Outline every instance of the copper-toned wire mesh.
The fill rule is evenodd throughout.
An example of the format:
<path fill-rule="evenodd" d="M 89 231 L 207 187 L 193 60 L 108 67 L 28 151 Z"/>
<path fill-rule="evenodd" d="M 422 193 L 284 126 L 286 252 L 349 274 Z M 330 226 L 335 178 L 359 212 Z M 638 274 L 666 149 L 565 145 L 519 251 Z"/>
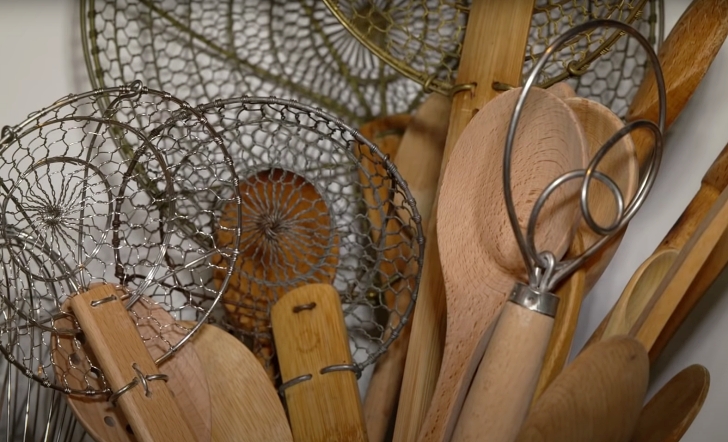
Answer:
<path fill-rule="evenodd" d="M 455 80 L 470 5 L 470 1 L 432 0 L 323 0 L 351 33 L 374 53 L 405 75 L 429 89 L 448 94 Z M 632 39 L 620 38 L 613 42 L 619 34 L 613 30 L 597 29 L 582 34 L 558 52 L 539 75 L 539 84 L 544 87 L 566 78 L 579 95 L 599 101 L 621 116 L 625 115 L 627 104 L 635 92 L 645 72 L 646 54 Z M 534 8 L 524 64 L 524 78 L 546 47 L 567 29 L 595 18 L 607 18 L 630 23 L 657 44 L 661 38 L 661 0 L 537 0 Z"/>
<path fill-rule="evenodd" d="M 211 0 L 179 1 L 123 0 L 82 0 L 81 5 L 83 42 L 89 76 L 94 87 L 115 86 L 139 79 L 150 87 L 164 90 L 195 105 L 218 99 L 246 95 L 290 98 L 324 109 L 352 124 L 359 124 L 381 115 L 411 112 L 425 96 L 421 87 L 398 73 L 354 39 L 319 0 L 247 0 L 231 1 Z"/>

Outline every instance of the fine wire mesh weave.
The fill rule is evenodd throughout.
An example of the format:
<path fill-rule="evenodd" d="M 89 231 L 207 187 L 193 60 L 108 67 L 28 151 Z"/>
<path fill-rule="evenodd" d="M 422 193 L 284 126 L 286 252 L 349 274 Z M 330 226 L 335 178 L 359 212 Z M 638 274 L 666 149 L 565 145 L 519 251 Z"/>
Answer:
<path fill-rule="evenodd" d="M 179 320 L 205 320 L 212 305 L 202 306 L 196 300 L 202 297 L 218 301 L 222 290 L 206 284 L 216 265 L 210 260 L 213 255 L 222 263 L 235 261 L 237 241 L 228 250 L 217 247 L 213 233 L 227 229 L 238 232 L 239 217 L 222 225 L 212 206 L 239 201 L 237 176 L 218 134 L 184 102 L 136 83 L 128 86 L 99 90 L 63 98 L 13 127 L 4 127 L 0 147 L 0 197 L 3 238 L 8 245 L 2 255 L 3 277 L 0 283 L 0 352 L 26 375 L 48 387 L 68 393 L 91 394 L 109 392 L 101 369 L 83 348 L 79 326 L 64 304 L 70 296 L 97 283 L 112 283 L 134 297 L 145 296 L 131 308 L 146 303 L 162 308 Z M 134 318 L 138 326 L 148 325 L 144 338 L 148 341 L 165 334 L 165 326 L 151 316 Z M 173 342 L 167 341 L 163 358 L 168 357 L 196 330 L 175 326 L 186 338 Z M 226 285 L 232 272 L 223 274 L 222 287 Z M 170 118 L 183 112 L 186 118 Z"/>
<path fill-rule="evenodd" d="M 381 115 L 411 112 L 426 95 L 418 84 L 404 77 L 378 58 L 352 37 L 320 1 L 247 0 L 231 1 L 212 0 L 179 2 L 168 0 L 155 2 L 148 0 L 82 0 L 81 5 L 82 38 L 89 76 L 95 88 L 141 80 L 148 86 L 164 90 L 195 105 L 210 102 L 216 99 L 249 95 L 288 98 L 325 109 L 352 124 L 359 124 Z"/>
<path fill-rule="evenodd" d="M 448 94 L 455 80 L 467 23 L 470 1 L 426 0 L 324 0 L 330 9 L 349 30 L 373 52 L 405 75 L 432 90 Z M 646 53 L 633 39 L 620 38 L 612 45 L 612 38 L 619 34 L 612 30 L 592 29 L 574 38 L 557 53 L 539 74 L 538 83 L 545 88 L 556 81 L 567 80 L 579 95 L 602 103 L 620 116 L 624 116 L 628 105 L 645 72 Z M 541 56 L 546 47 L 567 29 L 595 18 L 607 18 L 629 23 L 658 45 L 661 38 L 661 0 L 536 0 L 533 13 L 523 68 L 524 78 Z"/>
<path fill-rule="evenodd" d="M 222 301 L 225 307 L 224 323 L 254 351 L 274 382 L 279 381 L 270 325 L 270 307 L 285 293 L 303 284 L 320 282 L 333 284 L 340 294 L 354 363 L 361 369 L 375 361 L 396 337 L 413 308 L 421 269 L 424 238 L 414 199 L 391 161 L 357 132 L 326 113 L 294 101 L 272 98 L 244 97 L 213 102 L 197 108 L 219 132 L 235 161 L 235 168 L 240 178 L 243 221 L 241 225 L 240 252 L 233 277 Z M 223 246 L 232 239 L 229 232 L 221 232 L 217 237 Z M 225 217 L 231 206 L 219 208 Z"/>

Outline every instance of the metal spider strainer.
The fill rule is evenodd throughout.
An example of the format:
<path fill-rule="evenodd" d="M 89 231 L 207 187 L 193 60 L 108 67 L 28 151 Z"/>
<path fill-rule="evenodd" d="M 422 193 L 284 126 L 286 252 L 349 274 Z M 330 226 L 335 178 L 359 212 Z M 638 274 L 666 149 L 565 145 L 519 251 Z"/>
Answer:
<path fill-rule="evenodd" d="M 451 93 L 454 84 L 471 4 L 470 0 L 323 0 L 331 11 L 354 36 L 375 54 L 405 76 L 423 85 L 426 89 L 445 94 Z M 644 74 L 647 61 L 646 52 L 631 39 L 619 38 L 624 34 L 617 30 L 591 29 L 575 37 L 552 58 L 539 75 L 537 84 L 544 88 L 566 79 L 579 95 L 602 103 L 620 116 L 624 116 L 626 109 Z M 662 42 L 662 0 L 535 0 L 523 69 L 524 79 L 552 41 L 569 28 L 593 19 L 606 18 L 631 24 L 655 44 Z M 521 85 L 498 85 L 504 87 Z"/>

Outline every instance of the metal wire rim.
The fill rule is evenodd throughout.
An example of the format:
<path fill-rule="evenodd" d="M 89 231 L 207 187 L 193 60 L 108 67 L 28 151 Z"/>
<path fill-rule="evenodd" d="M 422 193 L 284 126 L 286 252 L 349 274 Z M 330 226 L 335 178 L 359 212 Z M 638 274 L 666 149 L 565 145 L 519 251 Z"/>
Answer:
<path fill-rule="evenodd" d="M 616 234 L 625 227 L 643 204 L 652 187 L 658 171 L 662 155 L 664 130 L 666 117 L 666 93 L 664 80 L 659 58 L 645 37 L 634 28 L 622 22 L 608 19 L 599 19 L 586 22 L 569 30 L 557 38 L 546 50 L 529 75 L 514 107 L 507 135 L 503 159 L 503 176 L 504 196 L 510 223 L 528 272 L 531 285 L 541 291 L 550 291 L 559 282 L 569 275 L 602 247 Z M 538 253 L 533 240 L 533 233 L 539 212 L 548 195 L 560 184 L 576 177 L 573 172 L 568 172 L 555 180 L 546 188 L 535 204 L 528 221 L 529 233 L 526 239 L 519 226 L 512 195 L 511 178 L 511 157 L 517 128 L 521 113 L 529 92 L 534 86 L 538 74 L 553 53 L 576 34 L 599 27 L 615 28 L 634 37 L 647 52 L 656 80 L 659 103 L 659 115 L 657 124 L 647 120 L 638 120 L 627 125 L 607 141 L 590 162 L 586 170 L 581 171 L 577 176 L 584 176 L 580 194 L 580 209 L 589 226 L 599 233 L 608 233 L 577 257 L 561 262 L 555 262 L 550 251 Z M 649 166 L 642 177 L 636 194 L 616 222 L 607 228 L 602 228 L 595 223 L 589 212 L 587 201 L 588 189 L 592 178 L 598 178 L 596 168 L 609 149 L 633 130 L 641 127 L 651 130 L 655 136 L 654 146 L 648 162 Z M 614 195 L 616 201 L 624 201 L 623 196 L 616 185 L 606 185 Z"/>

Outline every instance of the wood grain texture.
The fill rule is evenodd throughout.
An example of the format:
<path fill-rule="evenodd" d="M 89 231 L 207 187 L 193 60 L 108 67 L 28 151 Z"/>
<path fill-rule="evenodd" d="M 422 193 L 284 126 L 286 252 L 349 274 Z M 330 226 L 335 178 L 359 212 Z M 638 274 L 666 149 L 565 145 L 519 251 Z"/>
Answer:
<path fill-rule="evenodd" d="M 566 99 L 577 97 L 576 93 L 572 87 L 565 81 L 560 82 L 556 83 L 547 89 L 549 92 L 563 100 L 568 100 Z"/>
<path fill-rule="evenodd" d="M 631 338 L 619 336 L 598 343 L 581 353 L 557 378 L 532 408 L 515 441 L 520 442 L 628 442 L 636 424 L 648 386 L 649 364 L 645 349 L 639 342 Z"/>
<path fill-rule="evenodd" d="M 338 262 L 339 237 L 331 227 L 331 216 L 326 203 L 314 185 L 295 173 L 277 168 L 259 171 L 241 181 L 240 189 L 242 216 L 240 243 L 240 252 L 235 265 L 236 269 L 223 296 L 224 305 L 229 319 L 235 327 L 256 336 L 253 346 L 253 351 L 268 372 L 273 383 L 277 375 L 276 368 L 272 361 L 273 345 L 270 335 L 269 311 L 271 306 L 288 291 L 307 282 L 329 283 L 333 280 Z M 222 227 L 234 228 L 237 221 L 237 205 L 230 203 L 224 208 L 220 223 Z M 234 242 L 232 230 L 219 229 L 216 233 L 219 247 L 231 246 Z M 219 288 L 226 275 L 226 261 L 217 259 L 220 268 L 215 269 L 215 282 Z"/>
<path fill-rule="evenodd" d="M 210 393 L 202 362 L 193 345 L 185 345 L 159 366 L 159 372 L 169 377 L 167 385 L 198 442 L 211 441 L 212 411 Z M 112 406 L 105 395 L 90 396 L 70 395 L 65 398 L 73 413 L 86 430 L 94 439 L 112 442 L 136 442 L 128 421 L 119 407 Z M 143 297 L 131 307 L 137 323 L 137 329 L 153 359 L 160 357 L 170 345 L 176 345 L 187 333 L 192 324 L 186 329 L 174 326 L 174 319 L 160 306 Z M 73 340 L 70 336 L 60 335 L 51 342 L 54 361 L 61 370 L 55 370 L 59 382 L 68 382 L 70 387 L 76 389 L 83 389 L 87 382 L 92 389 L 103 390 L 102 378 L 93 374 L 90 362 L 98 367 L 97 359 L 88 345 L 77 348 L 74 353 L 68 354 L 63 350 L 74 348 Z M 57 329 L 72 329 L 77 328 L 70 317 L 61 317 L 54 322 Z M 90 373 L 82 379 L 76 376 L 64 376 L 64 373 Z M 62 311 L 70 311 L 70 298 L 62 307 Z M 76 367 L 72 372 L 71 366 Z"/>
<path fill-rule="evenodd" d="M 566 364 L 571 348 L 585 291 L 585 283 L 586 269 L 582 267 L 575 271 L 573 275 L 562 283 L 555 292 L 560 300 L 553 327 L 536 388 L 531 403 L 533 405 L 553 381 L 561 372 Z M 581 238 L 581 234 L 578 230 L 570 248 L 569 254 L 573 249 L 577 254 L 583 252 L 583 242 Z"/>
<path fill-rule="evenodd" d="M 431 216 L 430 212 L 436 192 L 448 124 L 451 100 L 439 94 L 431 94 L 420 107 L 409 123 L 394 158 L 394 164 L 408 185 L 420 213 L 423 230 L 427 228 Z M 411 321 L 402 328 L 399 336 L 377 361 L 363 403 L 363 410 L 370 442 L 383 442 L 394 416 L 399 395 L 411 328 Z M 396 273 L 414 275 L 416 270 L 412 261 L 397 260 L 401 239 L 399 231 L 410 223 L 409 210 L 397 210 L 398 219 L 388 220 L 386 246 L 384 251 L 385 259 L 381 268 L 387 274 L 393 277 Z M 399 325 L 401 316 L 411 301 L 410 281 L 395 282 L 392 292 L 384 294 L 387 306 L 392 312 L 387 325 L 388 329 L 383 339 L 389 339 L 391 329 Z M 394 199 L 395 208 L 405 207 L 401 193 L 396 193 Z"/>
<path fill-rule="evenodd" d="M 216 442 L 225 442 L 294 441 L 286 414 L 276 389 L 270 383 L 266 373 L 249 349 L 231 334 L 213 325 L 204 324 L 184 348 L 193 348 L 204 361 L 204 370 L 212 400 L 212 412 L 211 441 Z M 193 325 L 185 322 L 185 326 Z"/>
<path fill-rule="evenodd" d="M 337 365 L 352 364 L 349 342 L 338 293 L 334 287 L 326 284 L 311 284 L 295 289 L 284 296 L 272 309 L 271 318 L 283 383 L 302 376 L 311 375 L 310 379 L 288 387 L 284 390 L 291 429 L 295 442 L 336 442 L 340 441 L 367 442 L 366 431 L 355 373 L 350 370 L 321 373 L 322 369 Z"/>
<path fill-rule="evenodd" d="M 494 1 L 476 0 L 471 3 L 456 81 L 457 85 L 475 84 L 474 89 L 456 93 L 453 98 L 447 137 L 440 175 L 441 179 L 451 153 L 462 132 L 476 112 L 497 95 L 491 84 L 496 81 L 512 85 L 521 85 L 522 68 L 535 0 Z M 431 405 L 442 360 L 446 322 L 445 288 L 439 255 L 436 222 L 435 218 L 428 227 L 423 272 L 417 303 L 412 320 L 412 328 L 395 427 L 394 439 L 400 442 L 414 442 L 418 438 L 427 412 Z M 437 213 L 437 194 L 431 213 Z"/>
<path fill-rule="evenodd" d="M 700 411 L 707 396 L 710 384 L 710 376 L 708 370 L 704 366 L 695 364 L 685 368 L 668 381 L 647 403 L 640 414 L 631 442 L 678 442 L 689 428 L 693 421 Z"/>
<path fill-rule="evenodd" d="M 492 160 L 501 157 L 512 110 L 521 92 L 520 87 L 504 93 L 490 102 L 474 118 L 459 140 L 443 179 L 438 210 L 438 242 L 447 292 L 447 331 L 443 362 L 433 404 L 423 427 L 422 440 L 434 441 L 445 440 L 452 431 L 469 384 L 487 344 L 486 332 L 499 313 L 516 280 L 526 280 L 525 265 L 518 249 L 509 221 L 503 196 L 502 162 Z M 533 89 L 525 103 L 514 141 L 511 174 L 514 205 L 523 232 L 534 203 L 548 183 L 565 172 L 583 168 L 587 159 L 587 143 L 581 127 L 572 111 L 563 101 L 542 89 Z M 536 228 L 536 244 L 538 249 L 551 251 L 560 259 L 571 243 L 579 221 L 578 187 L 575 183 L 555 191 L 542 210 Z"/>
<path fill-rule="evenodd" d="M 139 335 L 136 326 L 129 316 L 121 301 L 118 297 L 93 307 L 90 303 L 116 295 L 116 289 L 111 285 L 103 284 L 70 298 L 70 304 L 74 314 L 86 338 L 96 357 L 112 391 L 118 391 L 138 376 L 133 367 L 136 366 L 145 376 L 159 373 L 155 363 Z M 141 383 L 119 396 L 118 402 L 136 437 L 141 442 L 149 442 L 165 440 L 186 441 L 196 441 L 195 436 L 189 427 L 165 382 L 161 381 L 152 381 L 148 383 L 149 393 L 146 395 Z"/>
<path fill-rule="evenodd" d="M 700 83 L 716 56 L 728 34 L 728 0 L 693 0 L 678 20 L 661 46 L 658 54 L 665 82 L 667 97 L 667 110 L 666 127 L 671 126 Z M 657 122 L 659 111 L 659 104 L 655 76 L 650 67 L 646 73 L 643 80 L 634 97 L 626 118 L 630 121 L 645 119 Z M 648 156 L 652 145 L 651 136 L 644 131 L 640 131 L 633 134 L 637 148 L 637 155 L 641 165 Z"/>
<path fill-rule="evenodd" d="M 508 302 L 499 317 L 486 351 L 474 377 L 453 433 L 452 442 L 474 442 L 482 440 L 484 434 L 490 442 L 510 442 L 515 438 L 527 414 L 531 399 L 537 385 L 539 370 L 543 360 L 553 325 L 553 318 Z"/>
<path fill-rule="evenodd" d="M 726 145 L 703 177 L 700 188 L 668 233 L 650 257 L 642 263 L 633 276 L 614 307 L 604 318 L 585 345 L 585 347 L 613 334 L 627 333 L 640 319 L 649 299 L 653 297 L 666 272 L 665 265 L 669 265 L 666 260 L 674 261 L 687 242 L 695 233 L 699 225 L 728 184 L 728 145 Z M 701 271 L 701 277 L 696 280 L 685 293 L 670 317 L 666 321 L 660 334 L 649 350 L 651 360 L 655 360 L 659 355 L 690 312 L 720 272 L 725 264 L 716 259 L 710 259 Z M 629 312 L 629 320 L 625 318 L 627 305 L 633 306 Z M 630 301 L 634 297 L 642 301 Z M 619 314 L 614 312 L 620 310 Z"/>
<path fill-rule="evenodd" d="M 681 250 L 667 275 L 661 282 L 648 302 L 630 331 L 630 335 L 636 337 L 649 351 L 655 342 L 682 299 L 692 286 L 699 285 L 704 288 L 706 280 L 704 273 L 708 271 L 714 274 L 716 268 L 722 269 L 728 261 L 728 205 L 728 189 L 722 192 L 693 235 Z"/>

